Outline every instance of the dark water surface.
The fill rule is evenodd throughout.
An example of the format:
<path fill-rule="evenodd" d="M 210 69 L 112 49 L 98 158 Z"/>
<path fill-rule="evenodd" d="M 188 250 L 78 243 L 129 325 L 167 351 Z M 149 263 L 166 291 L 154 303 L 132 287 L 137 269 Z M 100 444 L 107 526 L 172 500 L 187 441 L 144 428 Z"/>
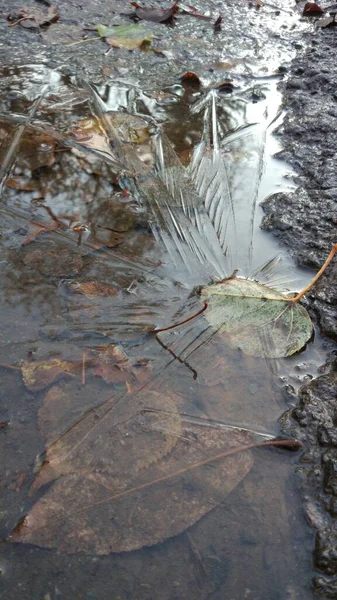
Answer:
<path fill-rule="evenodd" d="M 297 386 L 315 374 L 327 351 L 318 335 L 299 356 L 281 360 L 247 357 L 218 337 L 206 335 L 204 316 L 156 337 L 149 331 L 187 317 L 201 306 L 192 289 L 240 270 L 242 276 L 254 275 L 280 289 L 299 290 L 310 275 L 297 269 L 269 235 L 258 229 L 261 218 L 260 202 L 274 192 L 293 188 L 289 166 L 272 157 L 279 148 L 272 133 L 282 118 L 276 77 L 257 73 L 253 86 L 247 75 L 231 94 L 172 82 L 165 87 L 150 81 L 146 90 L 132 82 L 120 81 L 90 89 L 80 80 L 39 65 L 2 69 L 0 130 L 1 144 L 1 349 L 1 531 L 5 541 L 0 547 L 2 597 L 8 599 L 211 599 L 306 600 L 314 596 L 310 588 L 312 533 L 304 521 L 294 473 L 300 465 L 300 454 L 274 448 L 260 448 L 211 462 L 220 450 L 270 439 L 281 434 L 277 419 L 290 407 L 282 388 L 287 381 Z M 191 155 L 199 148 L 203 158 L 218 145 L 224 170 L 213 228 L 200 210 L 194 210 L 194 227 L 187 227 L 184 209 L 192 194 L 180 172 L 191 167 Z M 205 162 L 199 172 L 213 196 L 210 163 Z M 283 259 L 267 272 L 258 268 L 280 251 Z M 181 192 L 180 205 L 174 192 L 168 201 L 160 174 L 169 189 Z M 270 49 L 265 51 L 271 72 L 273 68 Z"/>

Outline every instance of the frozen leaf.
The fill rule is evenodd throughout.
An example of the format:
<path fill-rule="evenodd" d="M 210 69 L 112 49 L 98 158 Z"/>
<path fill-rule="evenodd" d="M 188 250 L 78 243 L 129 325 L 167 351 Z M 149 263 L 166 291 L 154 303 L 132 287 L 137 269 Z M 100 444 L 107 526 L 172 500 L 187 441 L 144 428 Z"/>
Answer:
<path fill-rule="evenodd" d="M 167 22 L 172 20 L 178 9 L 178 5 L 176 4 L 169 8 L 161 8 L 142 6 L 138 5 L 135 1 L 130 3 L 136 8 L 135 13 L 138 18 L 144 20 L 161 23 Z"/>
<path fill-rule="evenodd" d="M 283 294 L 275 290 L 251 280 L 233 277 L 222 282 L 203 288 L 201 292 L 201 298 L 207 302 L 208 306 L 204 314 L 211 327 L 226 339 L 229 345 L 254 356 L 265 356 L 273 358 L 289 356 L 302 349 L 312 336 L 313 328 L 311 320 L 307 312 L 301 305 L 292 302 Z"/>
<path fill-rule="evenodd" d="M 60 227 L 60 223 L 51 218 L 46 221 L 36 222 L 29 222 L 28 229 L 25 237 L 22 244 L 24 246 L 34 241 L 39 237 L 45 233 L 58 229 Z"/>
<path fill-rule="evenodd" d="M 18 23 L 24 28 L 28 28 L 39 29 L 41 26 L 48 25 L 56 21 L 60 18 L 55 5 L 51 5 L 51 6 L 45 9 L 34 7 L 24 7 L 15 11 L 11 13 L 7 17 L 9 21 L 13 21 L 12 26 Z"/>
<path fill-rule="evenodd" d="M 96 366 L 94 370 L 94 374 L 100 377 L 107 383 L 127 382 L 131 387 L 133 382 L 144 382 L 149 379 L 151 372 L 151 368 L 147 359 L 139 359 L 130 357 L 126 354 L 122 347 L 113 344 L 106 347 L 103 351 L 99 353 L 95 361 Z"/>
<path fill-rule="evenodd" d="M 47 483 L 52 483 L 42 497 L 38 499 L 29 514 L 12 533 L 11 541 L 57 548 L 63 552 L 101 554 L 134 550 L 156 544 L 185 530 L 216 506 L 235 488 L 252 467 L 253 459 L 248 449 L 257 437 L 243 430 L 207 427 L 183 420 L 175 408 L 179 398 L 173 394 L 147 391 L 138 394 L 136 398 L 124 398 L 119 402 L 109 403 L 91 413 L 72 427 L 47 449 L 45 462 L 41 467 L 32 491 Z"/>
<path fill-rule="evenodd" d="M 50 243 L 41 243 L 38 248 L 27 249 L 27 252 L 24 254 L 23 261 L 25 265 L 29 266 L 43 275 L 50 277 L 65 277 L 77 274 L 81 270 L 83 263 L 81 256 L 79 253 L 67 247 L 62 247 L 56 248 L 54 244 Z"/>
<path fill-rule="evenodd" d="M 45 361 L 32 361 L 24 360 L 21 365 L 23 380 L 26 387 L 32 391 L 38 391 L 46 387 L 52 383 L 68 375 L 71 375 L 79 369 L 79 365 L 62 360 L 58 358 L 52 358 Z"/>
<path fill-rule="evenodd" d="M 26 176 L 20 175 L 14 175 L 6 179 L 6 186 L 10 188 L 15 189 L 19 191 L 35 191 L 39 190 L 40 186 L 39 182 L 30 178 Z"/>
<path fill-rule="evenodd" d="M 112 26 L 107 26 L 99 24 L 96 27 L 98 34 L 106 39 L 107 43 L 112 46 L 122 48 L 129 50 L 146 47 L 150 44 L 153 37 L 153 33 L 144 31 L 141 25 L 137 24 L 120 25 Z"/>
<path fill-rule="evenodd" d="M 113 47 L 126 49 L 127 50 L 133 50 L 138 48 L 140 49 L 144 49 L 151 44 L 152 37 L 140 38 L 125 38 L 119 37 L 115 38 L 109 37 L 105 39 L 109 45 Z"/>
<path fill-rule="evenodd" d="M 108 284 L 92 281 L 88 281 L 86 282 L 69 282 L 67 287 L 73 291 L 82 294 L 88 298 L 100 296 L 105 297 L 113 297 L 119 293 L 119 289 Z"/>

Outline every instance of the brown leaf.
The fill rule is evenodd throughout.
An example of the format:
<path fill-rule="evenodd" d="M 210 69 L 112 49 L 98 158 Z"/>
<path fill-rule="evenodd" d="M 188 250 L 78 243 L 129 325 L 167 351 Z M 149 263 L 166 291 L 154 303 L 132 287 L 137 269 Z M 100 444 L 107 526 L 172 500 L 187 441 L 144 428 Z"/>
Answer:
<path fill-rule="evenodd" d="M 39 273 L 48 277 L 67 277 L 78 274 L 84 264 L 79 253 L 67 247 L 56 247 L 55 245 L 46 243 L 45 244 L 41 243 L 38 248 L 26 248 L 26 252 L 23 258 L 24 264 L 39 272 Z"/>
<path fill-rule="evenodd" d="M 79 369 L 78 365 L 56 358 L 52 358 L 45 361 L 32 361 L 24 360 L 21 364 L 22 374 L 24 383 L 27 388 L 32 391 L 38 391 L 48 386 L 52 383 L 66 376 L 72 375 Z"/>
<path fill-rule="evenodd" d="M 36 503 L 26 518 L 12 533 L 11 541 L 35 544 L 46 547 L 55 547 L 64 552 L 81 552 L 103 554 L 133 550 L 158 543 L 185 530 L 222 501 L 238 484 L 251 468 L 253 460 L 251 454 L 241 448 L 254 442 L 254 435 L 237 429 L 211 428 L 183 421 L 175 408 L 179 398 L 171 393 L 159 393 L 144 390 L 135 397 L 124 397 L 120 401 L 112 400 L 79 421 L 47 449 L 46 460 L 42 466 L 33 487 L 33 492 L 46 483 L 55 481 Z"/>
<path fill-rule="evenodd" d="M 193 72 L 185 72 L 180 78 L 180 80 L 182 84 L 185 89 L 191 89 L 189 88 L 197 89 L 201 86 L 201 82 L 199 77 Z"/>
<path fill-rule="evenodd" d="M 172 21 L 178 9 L 177 4 L 175 4 L 169 8 L 161 8 L 142 6 L 138 5 L 135 1 L 130 3 L 136 8 L 135 13 L 138 18 L 142 20 L 150 21 L 154 22 L 163 23 L 170 21 Z"/>
<path fill-rule="evenodd" d="M 324 11 L 319 5 L 314 2 L 307 2 L 304 7 L 303 12 L 303 16 L 312 17 L 317 16 L 315 15 L 320 14 L 324 13 Z"/>
<path fill-rule="evenodd" d="M 9 21 L 14 21 L 11 26 L 13 26 L 18 22 L 22 27 L 27 28 L 39 29 L 39 27 L 44 25 L 48 25 L 56 21 L 60 18 L 55 5 L 52 5 L 44 10 L 42 8 L 28 7 L 24 7 L 15 11 L 11 13 L 7 17 Z"/>

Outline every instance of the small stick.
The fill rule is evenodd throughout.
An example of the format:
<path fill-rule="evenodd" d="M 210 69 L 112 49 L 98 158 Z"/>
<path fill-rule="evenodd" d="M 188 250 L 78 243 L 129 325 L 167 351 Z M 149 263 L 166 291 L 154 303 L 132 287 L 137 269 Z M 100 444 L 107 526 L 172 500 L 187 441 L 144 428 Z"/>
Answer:
<path fill-rule="evenodd" d="M 192 320 L 203 313 L 207 308 L 209 303 L 205 302 L 204 301 L 204 306 L 198 311 L 186 319 L 172 325 L 166 327 L 160 328 L 156 328 L 151 332 L 156 333 L 157 333 L 165 331 L 170 330 L 186 323 Z"/>
<path fill-rule="evenodd" d="M 21 22 L 26 20 L 30 20 L 34 19 L 34 16 L 26 16 L 28 17 L 23 17 L 17 20 L 13 23 L 9 24 L 9 27 L 13 27 L 20 23 Z"/>
<path fill-rule="evenodd" d="M 0 368 L 13 370 L 17 371 L 21 371 L 21 368 L 13 365 L 6 364 L 0 363 Z"/>
<path fill-rule="evenodd" d="M 294 297 L 289 299 L 290 302 L 297 303 L 313 286 L 322 275 L 332 260 L 337 251 L 337 242 L 332 248 L 329 255 L 323 265 L 320 269 L 316 275 L 306 287 Z"/>
<path fill-rule="evenodd" d="M 100 40 L 103 38 L 101 37 L 96 37 L 94 38 L 90 38 L 86 39 L 71 43 L 64 45 L 67 47 L 71 47 L 76 45 L 85 43 L 95 41 Z"/>
<path fill-rule="evenodd" d="M 86 511 L 94 506 L 97 506 L 127 495 L 150 487 L 156 484 L 162 483 L 184 474 L 192 471 L 200 467 L 236 454 L 245 451 L 257 448 L 261 448 L 270 446 L 273 447 L 287 448 L 295 450 L 299 450 L 301 448 L 302 444 L 295 439 L 284 438 L 265 441 L 260 443 L 252 443 L 231 448 L 216 455 L 205 459 L 186 467 L 184 467 L 174 472 L 155 479 L 151 481 L 143 483 L 131 488 L 116 493 L 103 499 L 88 505 L 80 509 L 80 512 Z"/>
<path fill-rule="evenodd" d="M 85 364 L 86 354 L 87 353 L 83 352 L 82 357 L 82 385 L 85 385 L 86 381 L 85 368 Z"/>

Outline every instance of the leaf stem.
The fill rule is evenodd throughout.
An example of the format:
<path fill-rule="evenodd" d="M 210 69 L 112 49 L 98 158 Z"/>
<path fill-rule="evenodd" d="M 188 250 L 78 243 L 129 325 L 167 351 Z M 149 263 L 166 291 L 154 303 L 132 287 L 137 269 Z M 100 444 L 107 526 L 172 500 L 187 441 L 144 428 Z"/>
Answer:
<path fill-rule="evenodd" d="M 297 303 L 314 285 L 322 275 L 332 260 L 337 251 L 337 242 L 332 248 L 329 255 L 323 265 L 315 276 L 305 288 L 294 297 L 289 299 L 290 302 Z"/>
<path fill-rule="evenodd" d="M 165 331 L 170 330 L 186 323 L 192 320 L 203 313 L 207 308 L 209 303 L 205 302 L 204 301 L 204 306 L 198 311 L 187 318 L 186 319 L 172 325 L 166 326 L 168 327 L 159 328 L 155 328 L 152 333 L 157 333 Z"/>

